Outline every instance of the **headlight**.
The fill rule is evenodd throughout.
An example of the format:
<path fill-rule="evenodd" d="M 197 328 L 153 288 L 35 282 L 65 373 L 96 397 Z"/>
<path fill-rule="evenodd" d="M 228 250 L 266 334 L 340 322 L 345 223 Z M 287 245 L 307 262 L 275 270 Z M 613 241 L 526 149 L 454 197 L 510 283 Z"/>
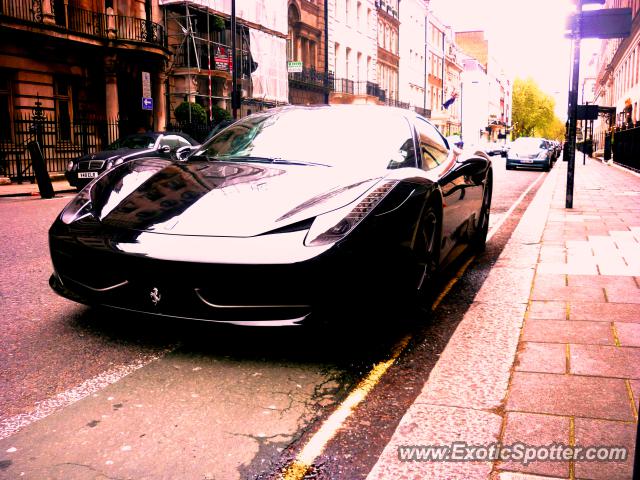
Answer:
<path fill-rule="evenodd" d="M 79 192 L 76 196 L 64 209 L 60 217 L 63 223 L 70 224 L 90 214 L 92 209 L 91 200 L 91 184 L 90 184 Z"/>
<path fill-rule="evenodd" d="M 386 196 L 397 183 L 393 181 L 384 182 L 373 190 L 355 205 L 351 204 L 334 211 L 316 217 L 305 239 L 305 246 L 318 246 L 336 242 L 342 239 L 358 225 Z"/>
<path fill-rule="evenodd" d="M 66 168 L 67 171 L 72 171 L 74 169 L 75 165 L 76 164 L 72 161 L 69 161 Z"/>
<path fill-rule="evenodd" d="M 547 155 L 547 152 L 545 151 L 541 151 L 538 155 L 537 159 L 545 159 Z"/>
<path fill-rule="evenodd" d="M 113 160 L 107 160 L 105 164 L 105 169 L 108 170 L 112 168 L 114 164 Z"/>
<path fill-rule="evenodd" d="M 121 165 L 119 164 L 123 163 L 123 158 L 120 158 L 116 159 L 113 163 L 114 166 Z"/>

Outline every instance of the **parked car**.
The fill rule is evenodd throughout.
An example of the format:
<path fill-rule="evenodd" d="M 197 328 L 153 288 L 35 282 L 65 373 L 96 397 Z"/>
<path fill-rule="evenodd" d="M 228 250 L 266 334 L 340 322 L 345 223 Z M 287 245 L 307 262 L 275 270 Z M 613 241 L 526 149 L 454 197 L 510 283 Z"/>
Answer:
<path fill-rule="evenodd" d="M 177 149 L 186 146 L 190 147 L 200 145 L 196 141 L 184 133 L 170 132 L 148 132 L 125 136 L 108 145 L 105 150 L 83 156 L 73 160 L 68 163 L 65 175 L 69 184 L 80 190 L 92 180 L 97 177 L 103 172 L 125 161 L 148 156 L 158 156 L 168 158 L 175 155 Z"/>
<path fill-rule="evenodd" d="M 510 147 L 512 142 L 509 140 L 505 140 L 504 143 L 502 143 L 500 151 L 500 155 L 505 158 L 507 157 L 507 153 Z"/>
<path fill-rule="evenodd" d="M 507 153 L 506 168 L 508 170 L 525 167 L 530 168 L 540 168 L 545 171 L 549 171 L 553 165 L 553 151 L 550 147 L 549 142 L 541 138 L 527 137 L 520 137 L 512 143 Z"/>
<path fill-rule="evenodd" d="M 365 317 L 369 325 L 373 316 L 348 315 L 368 307 L 375 313 L 380 305 L 399 309 L 431 291 L 433 278 L 456 253 L 458 243 L 484 249 L 488 229 L 492 189 L 492 165 L 485 152 L 466 153 L 450 150 L 437 128 L 416 113 L 392 107 L 346 105 L 309 107 L 297 106 L 282 107 L 244 117 L 204 144 L 184 161 L 155 158 L 136 159 L 119 165 L 94 180 L 65 207 L 48 232 L 54 271 L 49 283 L 58 294 L 77 302 L 169 317 L 249 325 L 296 325 L 327 309 L 340 312 L 337 321 L 346 322 Z"/>
<path fill-rule="evenodd" d="M 488 142 L 483 145 L 483 147 L 488 155 L 496 155 L 501 153 L 501 151 L 502 145 L 496 142 Z"/>

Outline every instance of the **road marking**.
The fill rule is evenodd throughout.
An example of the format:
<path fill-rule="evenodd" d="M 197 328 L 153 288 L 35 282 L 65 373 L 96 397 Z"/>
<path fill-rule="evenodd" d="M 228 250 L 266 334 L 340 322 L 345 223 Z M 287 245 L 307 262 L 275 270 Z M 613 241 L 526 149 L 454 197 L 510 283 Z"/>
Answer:
<path fill-rule="evenodd" d="M 134 362 L 107 370 L 71 389 L 38 403 L 30 412 L 19 414 L 0 421 L 0 440 L 12 435 L 34 422 L 42 419 L 84 398 L 101 390 L 154 361 L 159 359 L 176 348 L 173 347 L 152 355 L 143 355 Z"/>
<path fill-rule="evenodd" d="M 394 347 L 391 357 L 387 360 L 376 364 L 368 374 L 329 417 L 299 453 L 294 461 L 284 472 L 281 477 L 284 480 L 297 480 L 302 479 L 317 457 L 321 454 L 328 443 L 335 435 L 355 409 L 366 397 L 384 374 L 393 364 L 409 343 L 411 336 L 407 335 Z"/>
<path fill-rule="evenodd" d="M 472 257 L 468 259 L 458 271 L 454 277 L 449 281 L 443 290 L 433 303 L 431 309 L 433 312 L 441 302 L 446 296 L 453 287 L 460 279 L 463 275 L 468 267 L 476 257 L 472 255 Z"/>
<path fill-rule="evenodd" d="M 489 242 L 494 235 L 495 235 L 502 225 L 524 199 L 527 195 L 538 182 L 544 177 L 544 173 L 540 173 L 536 178 L 519 197 L 509 209 L 504 213 L 500 219 L 496 224 L 492 226 L 487 236 L 487 242 Z"/>

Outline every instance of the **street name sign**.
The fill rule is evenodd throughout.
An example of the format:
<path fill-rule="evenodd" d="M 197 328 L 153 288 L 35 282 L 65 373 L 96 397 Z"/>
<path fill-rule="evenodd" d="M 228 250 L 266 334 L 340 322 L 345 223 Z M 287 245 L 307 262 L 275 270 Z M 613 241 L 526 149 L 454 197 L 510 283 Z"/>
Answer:
<path fill-rule="evenodd" d="M 583 11 L 568 18 L 567 27 L 568 31 L 566 36 L 570 38 L 576 33 L 579 19 L 581 19 L 580 34 L 580 38 L 596 38 L 600 39 L 623 38 L 629 36 L 631 31 L 632 17 L 632 12 L 630 8 L 607 8 L 603 9 Z"/>
<path fill-rule="evenodd" d="M 599 105 L 577 105 L 577 120 L 597 120 L 599 113 Z"/>
<path fill-rule="evenodd" d="M 142 97 L 148 98 L 152 97 L 151 90 L 151 86 L 150 73 L 143 70 L 142 75 Z"/>
<path fill-rule="evenodd" d="M 153 110 L 153 98 L 143 97 L 142 100 L 142 110 Z"/>

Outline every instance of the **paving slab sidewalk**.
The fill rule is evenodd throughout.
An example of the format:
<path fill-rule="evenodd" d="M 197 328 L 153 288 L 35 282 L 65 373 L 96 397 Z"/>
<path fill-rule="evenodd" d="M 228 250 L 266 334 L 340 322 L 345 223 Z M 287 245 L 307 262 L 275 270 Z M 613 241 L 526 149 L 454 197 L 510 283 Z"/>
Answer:
<path fill-rule="evenodd" d="M 26 181 L 21 184 L 13 183 L 0 185 L 0 197 L 19 197 L 30 196 L 39 197 L 39 189 L 37 183 L 31 183 Z M 56 194 L 67 193 L 75 193 L 76 189 L 69 184 L 65 179 L 58 179 L 60 178 L 52 180 L 52 185 Z"/>
<path fill-rule="evenodd" d="M 554 478 L 607 480 L 631 478 L 640 393 L 640 176 L 589 158 L 585 167 L 577 161 L 573 209 L 565 209 L 566 162 L 558 162 L 541 187 L 446 348 L 413 406 L 408 410 L 367 479 L 460 479 L 529 480 Z M 629 455 L 627 461 L 534 461 L 529 463 L 492 461 L 459 462 L 400 460 L 401 446 L 451 445 L 454 441 L 482 447 L 497 442 L 506 446 L 519 442 L 533 446 L 569 445 L 582 447 L 601 446 L 626 447 Z"/>

